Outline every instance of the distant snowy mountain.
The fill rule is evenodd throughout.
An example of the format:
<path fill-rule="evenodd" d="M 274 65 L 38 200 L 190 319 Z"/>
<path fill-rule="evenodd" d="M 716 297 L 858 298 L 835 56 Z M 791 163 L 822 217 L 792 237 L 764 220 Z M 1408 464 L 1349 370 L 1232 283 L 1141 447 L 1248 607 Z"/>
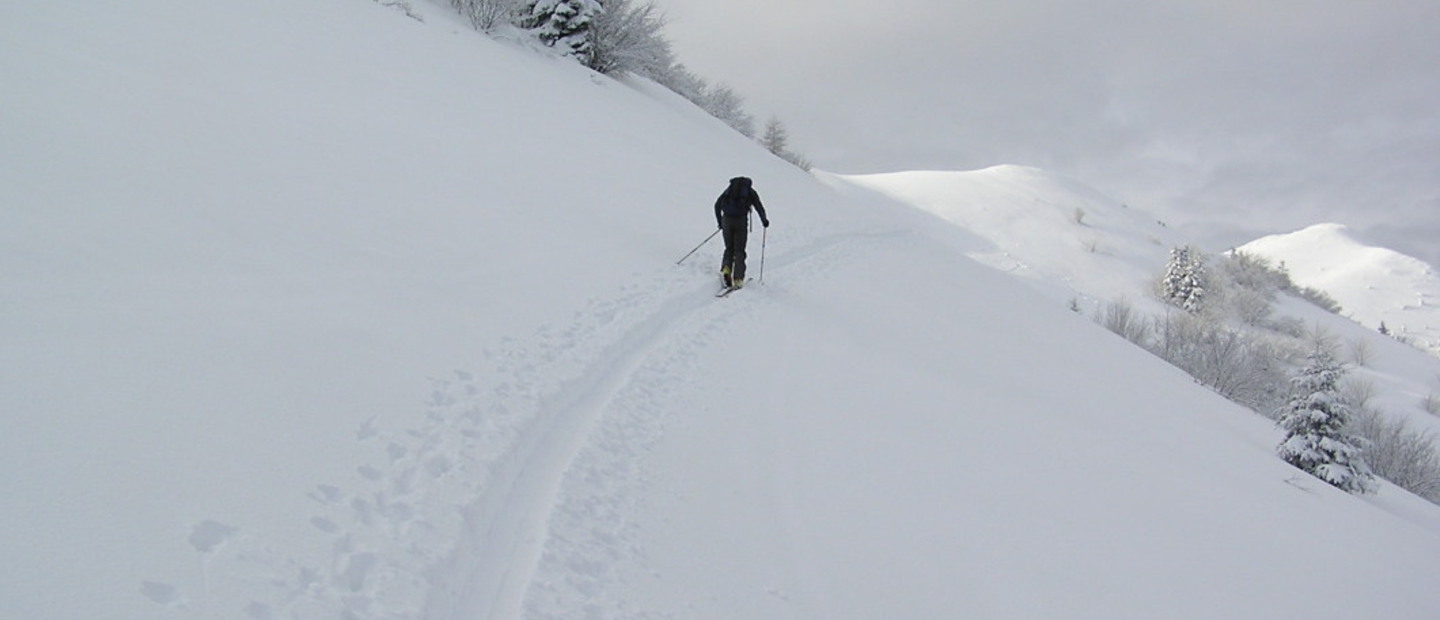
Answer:
<path fill-rule="evenodd" d="M 1429 620 L 1440 607 L 1440 508 L 1387 484 L 1375 496 L 1349 496 L 1279 461 L 1275 427 L 1071 311 L 1063 300 L 1141 294 L 1174 241 L 1161 226 L 1077 185 L 1030 169 L 911 175 L 917 186 L 872 190 L 836 177 L 806 175 L 654 83 L 597 76 L 573 63 L 482 37 L 444 2 L 409 3 L 422 22 L 379 3 L 349 0 L 0 2 L 0 413 L 0 619 L 462 620 L 467 619 L 1283 618 Z M 774 224 L 751 237 L 753 285 L 717 301 L 718 242 L 675 262 L 714 230 L 712 202 L 734 174 L 753 176 Z M 1374 372 L 1433 375 L 1432 358 L 1392 342 Z"/>
<path fill-rule="evenodd" d="M 1440 356 L 1440 276 L 1425 262 L 1389 249 L 1368 245 L 1357 238 L 1353 232 L 1343 225 L 1326 223 L 1315 225 L 1292 233 L 1268 236 L 1243 245 L 1240 249 L 1284 264 L 1297 284 L 1326 291 L 1342 306 L 1344 314 L 1372 329 L 1378 329 L 1382 322 L 1391 333 Z"/>

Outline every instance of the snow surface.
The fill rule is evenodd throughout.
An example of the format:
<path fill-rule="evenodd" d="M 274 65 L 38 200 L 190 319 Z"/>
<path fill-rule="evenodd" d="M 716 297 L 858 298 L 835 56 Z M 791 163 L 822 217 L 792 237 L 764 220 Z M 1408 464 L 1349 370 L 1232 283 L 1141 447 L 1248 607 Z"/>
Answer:
<path fill-rule="evenodd" d="M 424 24 L 378 4 L 340 0 L 148 1 L 141 3 L 0 3 L 0 291 L 0 406 L 8 425 L 0 440 L 0 618 L 873 618 L 877 617 L 1262 618 L 1429 618 L 1440 605 L 1440 509 L 1390 487 L 1367 499 L 1345 495 L 1284 465 L 1273 454 L 1277 431 L 1028 286 L 968 258 L 994 249 L 980 236 L 831 176 L 806 176 L 650 83 L 606 80 L 565 62 L 484 39 L 437 4 L 414 3 Z M 710 231 L 712 201 L 732 174 L 754 176 L 775 226 L 759 236 L 764 279 L 725 300 L 713 299 L 718 243 L 674 264 Z M 1141 235 L 1112 251 L 1124 257 L 1149 241 Z"/>
<path fill-rule="evenodd" d="M 1292 233 L 1268 236 L 1244 245 L 1240 249 L 1284 264 L 1297 284 L 1326 291 L 1341 305 L 1345 314 L 1374 330 L 1383 322 L 1394 335 L 1408 339 L 1412 344 L 1440 356 L 1440 276 L 1426 262 L 1392 250 L 1363 243 L 1344 225 L 1327 223 L 1315 225 Z"/>
<path fill-rule="evenodd" d="M 1190 244 L 1158 221 L 1079 182 L 1034 168 L 1007 165 L 972 171 L 922 171 L 833 177 L 840 183 L 896 199 L 970 231 L 984 241 L 966 252 L 967 256 L 1016 277 L 1057 302 L 1068 303 L 1092 317 L 1102 315 L 1107 304 L 1119 300 L 1155 317 L 1166 311 L 1150 291 L 1167 263 L 1170 248 Z M 1350 382 L 1373 385 L 1371 406 L 1416 428 L 1440 433 L 1440 418 L 1422 407 L 1440 394 L 1440 360 L 1423 354 L 1426 330 L 1437 308 L 1424 300 L 1440 298 L 1440 282 L 1424 263 L 1388 249 L 1360 244 L 1342 225 L 1321 224 L 1293 234 L 1267 237 L 1240 248 L 1285 263 L 1297 283 L 1331 292 L 1347 310 L 1340 317 L 1292 297 L 1279 298 L 1276 315 L 1296 319 L 1335 337 L 1348 361 L 1357 347 L 1370 352 L 1365 363 L 1349 365 Z M 1378 315 L 1421 351 L 1377 334 L 1378 319 L 1359 320 Z"/>
<path fill-rule="evenodd" d="M 1024 278 L 1043 291 L 1063 299 L 1074 299 L 1092 311 L 1107 302 L 1123 298 L 1141 304 L 1151 296 L 1146 293 L 1164 266 L 1171 248 L 1185 241 L 1148 214 L 1130 208 L 1081 183 L 1038 169 L 1005 164 L 977 171 L 921 171 L 845 176 L 841 179 L 911 205 L 985 238 L 989 245 L 967 253 L 972 259 Z"/>

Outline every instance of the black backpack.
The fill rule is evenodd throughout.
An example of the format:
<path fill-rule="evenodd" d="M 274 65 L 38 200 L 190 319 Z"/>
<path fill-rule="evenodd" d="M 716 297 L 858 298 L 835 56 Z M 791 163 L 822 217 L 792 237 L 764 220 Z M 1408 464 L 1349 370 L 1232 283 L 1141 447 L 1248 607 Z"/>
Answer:
<path fill-rule="evenodd" d="M 730 180 L 730 185 L 722 195 L 720 203 L 722 215 L 726 217 L 744 217 L 748 215 L 752 202 L 752 180 L 746 177 L 737 177 Z"/>

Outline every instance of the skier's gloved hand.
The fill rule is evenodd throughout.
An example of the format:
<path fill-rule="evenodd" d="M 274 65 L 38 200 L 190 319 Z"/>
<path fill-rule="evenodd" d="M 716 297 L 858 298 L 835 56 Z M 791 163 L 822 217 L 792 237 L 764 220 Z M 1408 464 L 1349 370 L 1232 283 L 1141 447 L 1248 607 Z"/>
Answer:
<path fill-rule="evenodd" d="M 762 219 L 762 226 L 766 228 L 768 228 L 770 224 L 768 220 L 769 219 Z"/>

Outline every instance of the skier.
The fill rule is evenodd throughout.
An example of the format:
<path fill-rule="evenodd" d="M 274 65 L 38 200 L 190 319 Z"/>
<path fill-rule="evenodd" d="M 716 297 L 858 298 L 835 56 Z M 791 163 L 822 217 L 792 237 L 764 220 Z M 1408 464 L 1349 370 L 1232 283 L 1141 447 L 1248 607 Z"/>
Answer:
<path fill-rule="evenodd" d="M 763 226 L 768 228 L 769 222 L 765 210 L 758 194 L 753 188 L 751 178 L 741 176 L 732 178 L 727 189 L 720 195 L 715 204 L 715 216 L 725 244 L 721 267 L 721 275 L 726 288 L 740 288 L 745 280 L 745 263 L 750 211 L 752 207 L 758 212 Z"/>

